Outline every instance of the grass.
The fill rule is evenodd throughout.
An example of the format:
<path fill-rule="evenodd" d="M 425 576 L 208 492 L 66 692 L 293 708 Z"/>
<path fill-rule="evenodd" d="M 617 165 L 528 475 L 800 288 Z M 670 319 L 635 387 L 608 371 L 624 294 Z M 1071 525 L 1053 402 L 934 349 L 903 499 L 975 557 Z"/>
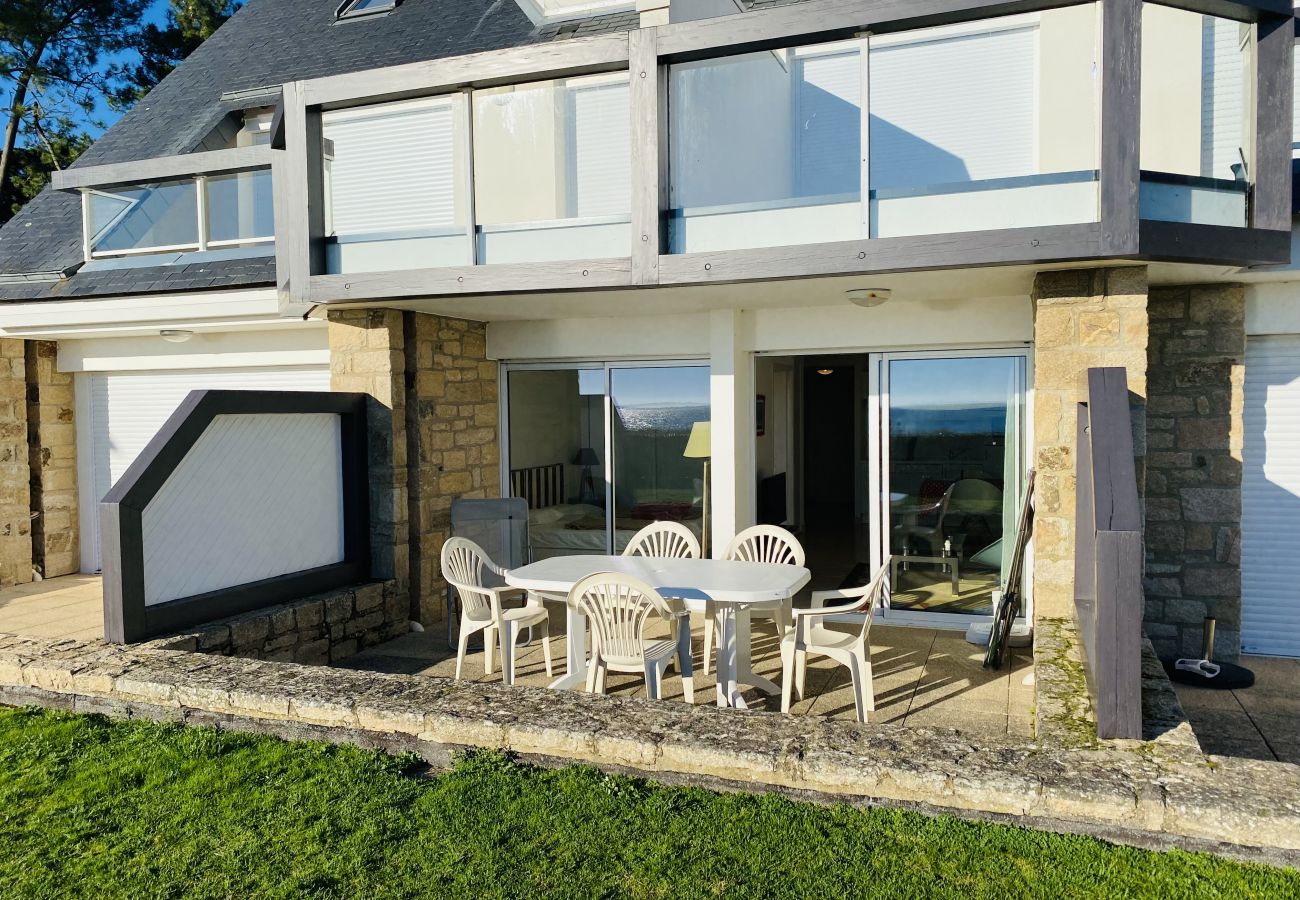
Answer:
<path fill-rule="evenodd" d="M 1300 897 L 1300 873 L 1178 852 L 1159 854 L 1108 845 L 1099 841 L 905 812 L 808 805 L 772 796 L 724 795 L 698 789 L 666 788 L 585 768 L 538 770 L 490 753 L 468 756 L 450 773 L 421 778 L 413 761 L 342 747 L 33 710 L 0 710 L 0 898 L 91 897 L 95 898 L 486 897 L 964 897 Z"/>

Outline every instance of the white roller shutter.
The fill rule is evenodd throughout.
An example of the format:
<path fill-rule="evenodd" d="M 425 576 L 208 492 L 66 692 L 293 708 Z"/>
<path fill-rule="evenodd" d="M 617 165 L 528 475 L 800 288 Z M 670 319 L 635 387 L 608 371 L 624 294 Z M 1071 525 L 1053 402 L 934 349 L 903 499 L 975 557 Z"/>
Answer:
<path fill-rule="evenodd" d="M 878 46 L 873 42 L 869 56 L 871 126 L 870 130 L 871 184 L 873 188 L 908 188 L 1037 174 L 1037 26 L 943 38 L 919 42 Z"/>
<path fill-rule="evenodd" d="M 862 71 L 860 53 L 851 52 L 811 56 L 798 59 L 796 169 L 798 196 L 824 196 L 860 192 L 860 168 Z"/>
<path fill-rule="evenodd" d="M 455 224 L 455 119 L 452 101 L 378 108 L 364 113 L 349 112 L 323 117 L 323 135 L 333 144 L 329 178 L 332 232 L 340 236 L 408 229 L 449 227 Z"/>
<path fill-rule="evenodd" d="M 1238 22 L 1204 15 L 1202 49 L 1202 176 L 1232 180 L 1234 176 L 1231 166 L 1242 162 L 1241 150 L 1245 145 L 1245 68 L 1249 58 L 1242 48 L 1243 26 Z"/>
<path fill-rule="evenodd" d="M 94 572 L 100 568 L 97 504 L 150 441 L 191 390 L 202 389 L 329 391 L 330 376 L 327 365 L 299 367 L 93 373 L 86 376 L 89 380 L 89 408 L 78 422 L 78 427 L 89 429 L 91 458 L 83 472 L 90 475 L 90 484 L 82 484 L 82 509 L 83 569 Z"/>
<path fill-rule="evenodd" d="M 1300 551 L 1300 336 L 1250 338 L 1247 351 L 1244 417 L 1245 424 L 1242 543 L 1242 643 L 1244 652 L 1252 654 L 1300 657 L 1300 579 L 1296 567 Z"/>
<path fill-rule="evenodd" d="M 630 212 L 631 171 L 629 89 L 626 82 L 572 88 L 569 93 L 571 116 L 572 163 L 571 182 L 573 188 L 572 215 L 579 217 L 626 215 Z"/>

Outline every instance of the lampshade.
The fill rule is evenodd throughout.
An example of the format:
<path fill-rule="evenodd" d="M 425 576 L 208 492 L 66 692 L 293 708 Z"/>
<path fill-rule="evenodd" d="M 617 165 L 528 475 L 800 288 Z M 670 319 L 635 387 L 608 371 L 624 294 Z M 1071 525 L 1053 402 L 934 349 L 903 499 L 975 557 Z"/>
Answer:
<path fill-rule="evenodd" d="M 683 454 L 684 458 L 711 458 L 711 422 L 694 422 L 685 450 Z"/>
<path fill-rule="evenodd" d="M 595 466 L 599 465 L 599 459 L 594 449 L 589 446 L 580 448 L 574 461 L 574 464 L 582 466 Z"/>

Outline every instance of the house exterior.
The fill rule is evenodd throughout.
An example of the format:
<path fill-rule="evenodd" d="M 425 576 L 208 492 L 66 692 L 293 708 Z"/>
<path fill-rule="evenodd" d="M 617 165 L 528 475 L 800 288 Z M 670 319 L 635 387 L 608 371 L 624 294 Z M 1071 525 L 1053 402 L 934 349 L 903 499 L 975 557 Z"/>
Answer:
<path fill-rule="evenodd" d="M 1300 655 L 1300 605 L 1286 561 L 1300 549 L 1288 511 L 1300 498 L 1300 276 L 1293 267 L 1294 15 L 1282 0 L 887 2 L 880 0 L 485 0 L 343 3 L 332 0 L 253 0 L 0 232 L 0 466 L 0 579 L 6 584 L 100 568 L 97 504 L 188 392 L 196 387 L 350 391 L 370 394 L 370 556 L 373 576 L 397 582 L 421 622 L 444 615 L 437 560 L 454 498 L 514 496 L 528 500 L 533 556 L 616 551 L 646 521 L 682 520 L 717 549 L 753 522 L 782 523 L 801 534 L 816 574 L 834 587 L 899 556 L 890 620 L 958 628 L 988 618 L 1006 566 L 1029 468 L 1037 473 L 1028 616 L 1069 617 L 1074 597 L 1076 407 L 1088 367 L 1123 367 L 1133 396 L 1146 545 L 1146 629 L 1162 656 L 1200 655 L 1203 618 L 1218 620 L 1216 654 Z"/>

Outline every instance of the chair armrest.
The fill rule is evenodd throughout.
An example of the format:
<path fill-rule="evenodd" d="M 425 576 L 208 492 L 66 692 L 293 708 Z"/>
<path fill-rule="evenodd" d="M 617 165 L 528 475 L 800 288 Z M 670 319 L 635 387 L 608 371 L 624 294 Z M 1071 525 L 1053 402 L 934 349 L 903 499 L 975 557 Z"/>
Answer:
<path fill-rule="evenodd" d="M 848 603 L 834 606 L 817 606 L 807 609 L 794 608 L 791 615 L 794 620 L 826 617 L 848 613 L 860 612 L 858 603 Z"/>

